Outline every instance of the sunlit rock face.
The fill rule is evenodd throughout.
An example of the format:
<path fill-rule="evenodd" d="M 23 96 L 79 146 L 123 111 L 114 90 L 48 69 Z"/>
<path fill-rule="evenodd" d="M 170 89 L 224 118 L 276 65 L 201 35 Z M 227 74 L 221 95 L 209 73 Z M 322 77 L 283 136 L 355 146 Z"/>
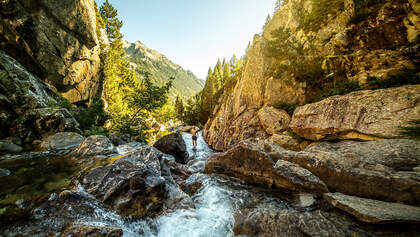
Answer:
<path fill-rule="evenodd" d="M 307 105 L 297 108 L 294 114 L 290 128 L 301 136 L 311 140 L 336 139 L 348 139 L 375 140 L 383 138 L 399 138 L 399 128 L 420 117 L 420 106 L 418 102 L 420 99 L 420 85 L 410 85 L 394 88 L 370 91 L 370 90 L 354 92 L 343 96 L 337 96 L 331 97 L 317 103 Z"/>
<path fill-rule="evenodd" d="M 0 48 L 18 61 L 33 74 L 56 88 L 60 94 L 73 103 L 88 101 L 96 92 L 98 88 L 100 61 L 99 55 L 100 51 L 96 34 L 96 19 L 93 0 L 73 0 L 55 1 L 51 0 L 33 1 L 23 1 L 11 0 L 0 3 L 2 10 L 0 24 Z"/>
<path fill-rule="evenodd" d="M 266 127 L 258 122 L 258 114 L 261 109 L 279 102 L 293 103 L 299 105 L 307 104 L 313 100 L 319 89 L 313 88 L 305 82 L 298 81 L 293 73 L 286 71 L 274 77 L 270 72 L 274 59 L 268 56 L 267 47 L 268 42 L 274 39 L 272 33 L 275 29 L 282 28 L 289 31 L 291 42 L 302 45 L 305 51 L 305 57 L 319 57 L 322 62 L 322 69 L 326 75 L 333 75 L 331 70 L 343 72 L 348 80 L 356 82 L 361 88 L 368 89 L 367 79 L 372 76 L 383 80 L 396 71 L 415 68 L 418 52 L 417 46 L 419 29 L 418 13 L 420 8 L 418 1 L 384 1 L 371 17 L 367 17 L 356 23 L 350 23 L 355 13 L 355 2 L 351 0 L 342 0 L 341 9 L 335 14 L 330 14 L 325 17 L 324 23 L 320 24 L 319 29 L 305 29 L 305 18 L 312 10 L 316 1 L 308 0 L 288 0 L 266 26 L 262 35 L 256 35 L 247 54 L 243 71 L 234 88 L 227 90 L 221 97 L 215 110 L 206 125 L 203 133 L 206 140 L 215 150 L 227 150 L 239 142 L 252 137 L 265 138 L 272 135 L 271 131 L 267 132 Z M 365 140 L 363 136 L 357 139 Z"/>

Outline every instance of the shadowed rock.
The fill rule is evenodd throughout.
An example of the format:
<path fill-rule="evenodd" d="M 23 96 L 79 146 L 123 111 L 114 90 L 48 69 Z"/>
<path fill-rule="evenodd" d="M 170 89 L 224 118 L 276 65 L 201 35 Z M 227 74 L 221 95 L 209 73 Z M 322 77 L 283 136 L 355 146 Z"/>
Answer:
<path fill-rule="evenodd" d="M 161 210 L 165 194 L 165 180 L 162 176 L 161 172 L 160 159 L 162 154 L 153 147 L 145 146 L 136 151 L 115 161 L 115 163 L 104 167 L 101 166 L 94 169 L 83 179 L 83 185 L 89 193 L 93 195 L 98 199 L 109 206 L 122 216 L 129 216 L 139 218 L 149 215 L 153 216 Z"/>
<path fill-rule="evenodd" d="M 187 164 L 189 157 L 189 155 L 186 148 L 185 142 L 182 137 L 182 135 L 178 132 L 174 132 L 159 139 L 153 146 L 162 152 L 174 156 L 176 161 L 179 163 L 183 164 Z"/>
<path fill-rule="evenodd" d="M 376 200 L 368 199 L 345 195 L 340 193 L 327 193 L 323 195 L 326 200 L 336 207 L 353 215 L 361 221 L 371 223 L 392 223 L 397 222 L 413 223 L 417 224 L 420 223 L 420 207 L 410 206 L 402 204 L 385 202 Z"/>

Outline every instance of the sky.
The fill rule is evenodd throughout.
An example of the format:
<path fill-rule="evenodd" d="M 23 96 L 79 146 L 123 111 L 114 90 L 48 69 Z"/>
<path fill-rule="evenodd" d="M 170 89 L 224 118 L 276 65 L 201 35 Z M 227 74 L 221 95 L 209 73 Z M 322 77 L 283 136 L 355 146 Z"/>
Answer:
<path fill-rule="evenodd" d="M 234 53 L 238 58 L 243 55 L 249 42 L 253 40 L 254 34 L 261 33 L 267 14 L 272 14 L 274 8 L 275 0 L 108 0 L 118 11 L 119 19 L 123 21 L 122 32 L 126 41 L 133 42 L 139 40 L 148 47 L 166 55 L 169 60 L 180 65 L 186 70 L 190 70 L 201 79 L 205 79 L 210 66 L 214 66 L 219 58 L 229 60 Z M 97 0 L 99 6 L 106 0 Z"/>

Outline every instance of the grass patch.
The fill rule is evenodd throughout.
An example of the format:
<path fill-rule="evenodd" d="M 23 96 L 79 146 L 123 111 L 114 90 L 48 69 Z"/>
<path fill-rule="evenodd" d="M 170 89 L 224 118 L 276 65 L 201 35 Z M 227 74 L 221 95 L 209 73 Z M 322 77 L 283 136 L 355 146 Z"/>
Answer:
<path fill-rule="evenodd" d="M 420 140 L 420 119 L 418 120 L 414 120 L 409 122 L 410 126 L 408 126 L 400 127 L 400 134 L 404 136 L 406 136 L 412 139 L 419 140 Z"/>

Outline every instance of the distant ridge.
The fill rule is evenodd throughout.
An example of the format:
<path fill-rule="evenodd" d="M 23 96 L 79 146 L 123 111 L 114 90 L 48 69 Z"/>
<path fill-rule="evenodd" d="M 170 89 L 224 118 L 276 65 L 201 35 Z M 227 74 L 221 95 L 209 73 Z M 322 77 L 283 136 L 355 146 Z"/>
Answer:
<path fill-rule="evenodd" d="M 132 43 L 123 40 L 123 47 L 133 68 L 138 72 L 143 71 L 151 73 L 151 79 L 156 83 L 161 84 L 167 82 L 169 78 L 175 76 L 174 86 L 170 92 L 170 97 L 174 99 L 178 92 L 182 97 L 187 98 L 202 90 L 205 82 L 193 74 L 190 70 L 186 70 L 171 61 L 164 55 L 155 50 L 149 48 L 140 41 Z"/>

